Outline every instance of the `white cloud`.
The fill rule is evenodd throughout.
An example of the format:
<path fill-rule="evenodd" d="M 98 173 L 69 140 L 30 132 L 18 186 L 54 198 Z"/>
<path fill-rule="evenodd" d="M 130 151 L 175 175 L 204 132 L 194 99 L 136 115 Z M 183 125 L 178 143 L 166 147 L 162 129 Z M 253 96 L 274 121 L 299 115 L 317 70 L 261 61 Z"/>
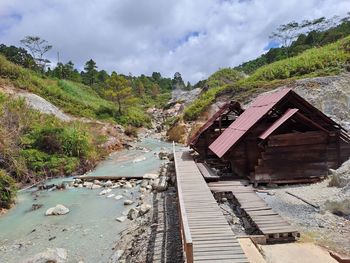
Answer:
<path fill-rule="evenodd" d="M 181 72 L 185 80 L 196 81 L 206 77 L 220 68 L 238 65 L 263 53 L 268 41 L 268 36 L 278 25 L 294 20 L 308 19 L 323 16 L 343 15 L 350 10 L 350 2 L 346 0 L 290 0 L 286 1 L 266 0 L 224 0 L 121 0 L 117 1 L 109 0 L 100 1 L 96 0 L 0 0 L 0 43 L 19 45 L 19 40 L 27 35 L 39 35 L 55 46 L 50 56 L 55 61 L 57 51 L 64 62 L 71 60 L 81 69 L 85 61 L 93 57 L 100 69 L 114 70 L 126 74 L 130 72 L 135 75 L 150 74 L 155 70 L 166 76 L 172 76 L 177 71 Z"/>

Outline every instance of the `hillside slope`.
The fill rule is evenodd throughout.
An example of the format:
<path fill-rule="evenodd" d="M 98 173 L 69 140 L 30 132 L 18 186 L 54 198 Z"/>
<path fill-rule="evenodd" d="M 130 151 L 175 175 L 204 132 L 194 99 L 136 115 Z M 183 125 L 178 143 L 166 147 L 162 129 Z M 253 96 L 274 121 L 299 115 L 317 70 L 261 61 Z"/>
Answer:
<path fill-rule="evenodd" d="M 343 72 L 346 72 L 349 66 L 350 58 L 350 36 L 333 43 L 322 47 L 310 49 L 297 56 L 275 62 L 271 64 L 260 67 L 253 73 L 249 76 L 243 76 L 238 72 L 233 69 L 221 69 L 206 80 L 204 86 L 206 91 L 201 94 L 199 98 L 186 109 L 184 113 L 184 119 L 187 121 L 196 120 L 200 115 L 205 113 L 209 106 L 215 102 L 218 97 L 226 95 L 232 99 L 244 102 L 254 94 L 273 89 L 277 87 L 293 83 L 298 79 L 323 76 L 338 75 Z M 237 78 L 232 78 L 232 76 L 237 76 Z"/>

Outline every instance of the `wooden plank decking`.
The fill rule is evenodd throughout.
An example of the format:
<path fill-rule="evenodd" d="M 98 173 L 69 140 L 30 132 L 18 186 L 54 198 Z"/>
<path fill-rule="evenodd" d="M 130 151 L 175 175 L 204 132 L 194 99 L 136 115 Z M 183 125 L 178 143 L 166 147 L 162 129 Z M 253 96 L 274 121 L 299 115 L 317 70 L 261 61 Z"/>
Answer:
<path fill-rule="evenodd" d="M 205 163 L 200 163 L 198 162 L 196 163 L 198 168 L 205 180 L 209 182 L 212 181 L 217 181 L 221 178 Z"/>
<path fill-rule="evenodd" d="M 187 262 L 208 263 L 230 262 L 235 263 L 249 263 L 235 236 L 220 209 L 196 164 L 188 151 L 182 152 L 174 152 L 174 156 L 177 178 L 177 182 L 181 220 L 181 226 L 183 234 L 183 241 Z"/>
<path fill-rule="evenodd" d="M 263 235 L 265 235 L 267 242 L 286 241 L 292 241 L 301 235 L 295 227 L 294 227 L 281 216 L 277 213 L 262 199 L 256 194 L 252 186 L 245 186 L 242 181 L 223 181 L 208 184 L 212 192 L 231 192 L 239 203 L 242 214 L 249 219 L 250 223 L 260 230 Z"/>

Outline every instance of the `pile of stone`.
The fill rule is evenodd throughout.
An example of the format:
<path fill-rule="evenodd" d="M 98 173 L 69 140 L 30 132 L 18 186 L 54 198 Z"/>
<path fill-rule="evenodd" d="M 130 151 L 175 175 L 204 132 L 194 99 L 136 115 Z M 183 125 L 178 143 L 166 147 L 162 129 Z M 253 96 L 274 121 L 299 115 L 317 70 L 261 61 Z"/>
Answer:
<path fill-rule="evenodd" d="M 93 180 L 93 182 L 80 179 L 81 178 L 77 178 L 72 182 L 71 182 L 69 186 L 71 187 L 84 188 L 84 187 L 89 189 L 108 188 L 114 189 L 115 188 L 121 188 L 130 189 L 134 187 L 141 182 L 140 180 L 132 179 L 128 180 L 125 178 L 123 178 L 115 182 L 113 182 L 110 180 L 103 181 L 101 180 Z"/>

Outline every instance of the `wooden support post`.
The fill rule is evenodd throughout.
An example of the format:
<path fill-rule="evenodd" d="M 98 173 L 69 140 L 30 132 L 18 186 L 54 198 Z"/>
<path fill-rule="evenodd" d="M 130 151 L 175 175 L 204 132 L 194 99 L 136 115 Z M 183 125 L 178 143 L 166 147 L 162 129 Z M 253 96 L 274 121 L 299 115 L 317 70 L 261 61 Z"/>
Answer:
<path fill-rule="evenodd" d="M 336 143 L 337 159 L 337 169 L 340 165 L 341 167 L 341 157 L 340 142 L 340 132 L 337 132 L 336 137 Z"/>

